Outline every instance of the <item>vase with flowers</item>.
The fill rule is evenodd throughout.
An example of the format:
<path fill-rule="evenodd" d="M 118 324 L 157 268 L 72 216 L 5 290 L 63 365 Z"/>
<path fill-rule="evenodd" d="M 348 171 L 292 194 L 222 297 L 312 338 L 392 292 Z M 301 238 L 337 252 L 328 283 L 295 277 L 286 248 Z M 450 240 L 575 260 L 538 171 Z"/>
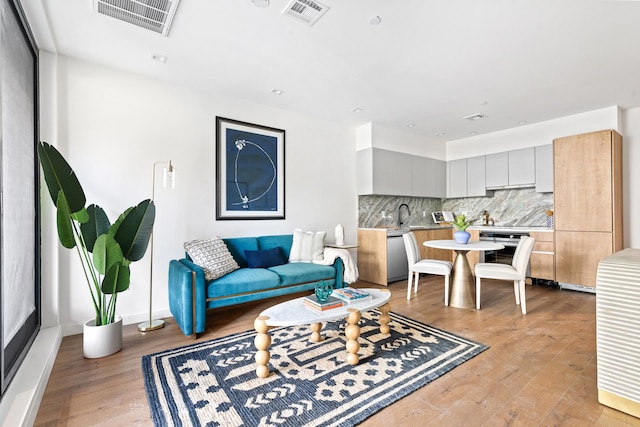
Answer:
<path fill-rule="evenodd" d="M 457 231 L 454 232 L 454 240 L 458 243 L 464 244 L 468 243 L 470 237 L 470 233 L 465 230 L 470 226 L 470 222 L 464 214 L 456 215 L 454 222 L 452 224 Z"/>

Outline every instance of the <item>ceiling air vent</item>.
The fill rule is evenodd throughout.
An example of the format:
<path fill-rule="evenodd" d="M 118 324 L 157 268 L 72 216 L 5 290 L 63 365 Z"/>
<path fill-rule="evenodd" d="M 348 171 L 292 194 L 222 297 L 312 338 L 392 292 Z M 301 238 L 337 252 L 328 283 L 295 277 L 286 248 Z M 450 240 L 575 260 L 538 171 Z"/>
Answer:
<path fill-rule="evenodd" d="M 329 7 L 318 2 L 310 0 L 292 0 L 283 11 L 282 14 L 288 15 L 305 23 L 311 26 L 329 9 Z"/>
<path fill-rule="evenodd" d="M 179 0 L 94 0 L 94 11 L 114 18 L 149 30 L 167 36 L 179 2 Z"/>

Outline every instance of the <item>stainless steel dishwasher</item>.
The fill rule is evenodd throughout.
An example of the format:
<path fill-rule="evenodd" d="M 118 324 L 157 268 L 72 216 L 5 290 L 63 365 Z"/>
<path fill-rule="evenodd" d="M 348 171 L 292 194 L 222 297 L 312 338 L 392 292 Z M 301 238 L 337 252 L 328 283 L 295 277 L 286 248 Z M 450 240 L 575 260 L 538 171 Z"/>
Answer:
<path fill-rule="evenodd" d="M 387 283 L 408 279 L 408 262 L 402 234 L 409 232 L 409 230 L 389 230 L 387 233 Z"/>

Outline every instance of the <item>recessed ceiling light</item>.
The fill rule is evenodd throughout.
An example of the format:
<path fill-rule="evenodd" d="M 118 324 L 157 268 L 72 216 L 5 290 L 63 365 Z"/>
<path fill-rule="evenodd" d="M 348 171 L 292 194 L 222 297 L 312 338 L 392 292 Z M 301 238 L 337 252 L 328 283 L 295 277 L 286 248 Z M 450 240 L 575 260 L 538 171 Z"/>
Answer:
<path fill-rule="evenodd" d="M 524 120 L 520 121 L 517 123 L 520 125 L 524 125 L 528 123 L 528 121 Z"/>
<path fill-rule="evenodd" d="M 412 128 L 416 126 L 414 123 L 410 123 L 405 126 L 407 127 Z"/>
<path fill-rule="evenodd" d="M 271 89 L 271 94 L 276 95 L 281 95 L 283 92 L 283 90 L 279 89 Z"/>
<path fill-rule="evenodd" d="M 441 133 L 437 133 L 436 136 L 441 137 L 445 136 L 447 134 L 443 132 L 439 132 Z"/>
<path fill-rule="evenodd" d="M 373 25 L 377 25 L 381 23 L 381 17 L 379 16 L 373 16 L 369 21 L 370 24 Z"/>
<path fill-rule="evenodd" d="M 257 7 L 265 7 L 269 6 L 269 0 L 251 0 L 253 4 Z"/>
<path fill-rule="evenodd" d="M 473 114 L 468 116 L 462 117 L 465 119 L 474 121 L 483 119 L 487 117 L 483 115 L 478 113 L 479 114 Z"/>
<path fill-rule="evenodd" d="M 475 131 L 473 131 L 469 133 L 471 134 L 469 135 L 476 135 L 479 133 Z"/>
<path fill-rule="evenodd" d="M 352 112 L 359 113 L 363 111 L 363 109 L 361 108 L 354 108 L 352 111 Z"/>
<path fill-rule="evenodd" d="M 167 57 L 163 55 L 152 53 L 151 55 L 151 59 L 162 63 L 166 63 L 167 59 Z"/>

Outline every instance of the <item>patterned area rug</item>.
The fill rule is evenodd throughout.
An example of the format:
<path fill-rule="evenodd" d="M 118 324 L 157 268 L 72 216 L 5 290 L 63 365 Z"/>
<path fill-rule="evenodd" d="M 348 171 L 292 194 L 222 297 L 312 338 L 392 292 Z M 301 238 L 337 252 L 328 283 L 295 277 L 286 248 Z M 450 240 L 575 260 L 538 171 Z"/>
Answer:
<path fill-rule="evenodd" d="M 254 356 L 256 349 L 254 345 L 255 330 L 145 356 L 142 361 L 146 390 L 155 426 L 348 426 L 356 424 L 484 351 L 486 346 L 390 312 L 390 335 L 381 335 L 377 321 L 379 312 L 375 310 L 361 315 L 360 363 L 354 367 L 346 363 L 344 321 L 328 322 L 323 328 L 324 341 L 315 344 L 309 341 L 309 326 L 282 327 L 271 329 L 271 374 L 265 379 L 256 378 Z"/>

